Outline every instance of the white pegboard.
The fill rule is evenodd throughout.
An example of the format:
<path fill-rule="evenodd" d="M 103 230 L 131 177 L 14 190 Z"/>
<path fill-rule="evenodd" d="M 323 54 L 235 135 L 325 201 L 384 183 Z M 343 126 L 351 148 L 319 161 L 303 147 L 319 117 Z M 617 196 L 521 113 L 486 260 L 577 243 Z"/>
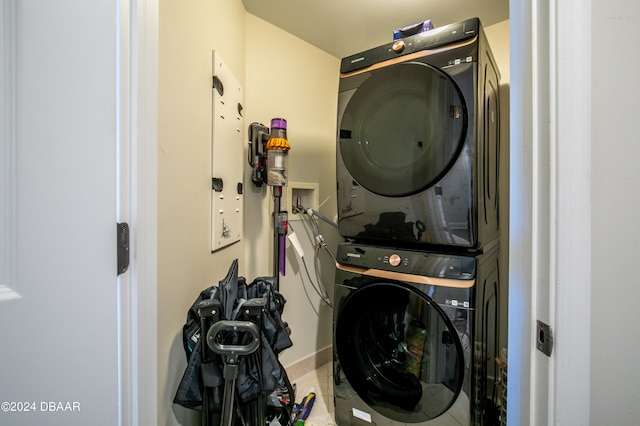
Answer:
<path fill-rule="evenodd" d="M 213 101 L 212 116 L 212 196 L 211 201 L 212 251 L 220 249 L 238 241 L 242 238 L 244 225 L 243 218 L 243 182 L 244 152 L 243 137 L 244 123 L 242 110 L 243 102 L 243 92 L 239 83 L 217 52 L 213 51 L 213 80 L 212 97 Z M 214 179 L 222 183 L 222 185 L 214 185 Z"/>

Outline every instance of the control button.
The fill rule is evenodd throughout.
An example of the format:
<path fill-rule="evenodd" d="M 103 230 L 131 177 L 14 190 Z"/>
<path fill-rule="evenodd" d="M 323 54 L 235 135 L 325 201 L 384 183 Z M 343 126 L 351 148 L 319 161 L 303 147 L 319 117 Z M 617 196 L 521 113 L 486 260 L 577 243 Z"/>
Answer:
<path fill-rule="evenodd" d="M 389 264 L 395 267 L 396 266 L 398 266 L 401 262 L 402 260 L 400 256 L 396 254 L 392 254 L 389 258 Z"/>
<path fill-rule="evenodd" d="M 405 48 L 405 42 L 402 40 L 398 40 L 394 42 L 392 46 L 392 50 L 397 53 L 398 53 L 402 52 Z"/>

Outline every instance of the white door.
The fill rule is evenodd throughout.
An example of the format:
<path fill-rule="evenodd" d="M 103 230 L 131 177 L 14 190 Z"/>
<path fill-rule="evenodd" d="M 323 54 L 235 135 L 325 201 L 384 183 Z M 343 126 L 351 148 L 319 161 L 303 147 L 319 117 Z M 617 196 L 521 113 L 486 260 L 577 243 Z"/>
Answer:
<path fill-rule="evenodd" d="M 118 424 L 118 345 L 116 252 L 117 142 L 117 9 L 114 1 L 74 1 L 2 0 L 0 80 L 2 93 L 0 97 L 2 128 L 0 177 L 1 258 L 0 293 L 0 424 L 11 425 L 114 425 Z"/>

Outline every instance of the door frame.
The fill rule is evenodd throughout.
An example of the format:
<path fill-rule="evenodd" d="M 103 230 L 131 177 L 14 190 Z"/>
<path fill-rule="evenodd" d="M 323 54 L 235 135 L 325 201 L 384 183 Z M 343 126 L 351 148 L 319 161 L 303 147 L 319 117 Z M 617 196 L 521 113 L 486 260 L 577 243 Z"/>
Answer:
<path fill-rule="evenodd" d="M 128 271 L 118 277 L 119 325 L 119 424 L 128 426 L 157 424 L 158 410 L 157 355 L 157 147 L 159 0 L 118 0 L 117 5 L 119 14 L 118 67 L 118 152 L 119 168 L 117 222 L 129 222 L 131 233 L 129 242 L 131 261 Z"/>
<path fill-rule="evenodd" d="M 589 412 L 583 408 L 590 395 L 590 334 L 583 331 L 590 328 L 591 280 L 588 267 L 591 252 L 590 209 L 590 130 L 591 74 L 590 37 L 582 37 L 570 22 L 591 23 L 591 3 L 578 0 L 551 1 L 535 0 L 529 4 L 510 0 L 510 66 L 511 70 L 510 105 L 510 226 L 509 367 L 508 414 L 509 424 L 588 424 Z M 130 94 L 119 101 L 131 122 L 131 205 L 126 208 L 132 228 L 132 267 L 129 272 L 130 287 L 138 290 L 131 297 L 131 327 L 122 326 L 121 350 L 123 383 L 130 393 L 122 392 L 122 424 L 156 424 L 157 414 L 157 194 L 157 68 L 159 0 L 120 0 L 121 10 L 130 16 L 130 27 L 120 29 L 131 48 Z M 536 319 L 548 320 L 555 332 L 553 357 L 547 358 L 536 350 L 534 340 Z M 540 318 L 538 309 L 548 309 L 548 318 Z"/>
<path fill-rule="evenodd" d="M 591 28 L 591 3 L 578 0 L 549 1 L 535 0 L 528 4 L 510 0 L 510 54 L 511 58 L 510 119 L 510 185 L 509 346 L 507 418 L 510 425 L 563 424 L 589 424 L 589 410 L 583 409 L 590 398 L 590 342 L 591 284 L 590 268 L 591 244 L 590 186 L 591 142 L 591 37 L 589 32 L 577 31 L 579 22 L 585 28 Z M 552 325 L 554 346 L 550 358 L 536 349 L 536 320 Z"/>

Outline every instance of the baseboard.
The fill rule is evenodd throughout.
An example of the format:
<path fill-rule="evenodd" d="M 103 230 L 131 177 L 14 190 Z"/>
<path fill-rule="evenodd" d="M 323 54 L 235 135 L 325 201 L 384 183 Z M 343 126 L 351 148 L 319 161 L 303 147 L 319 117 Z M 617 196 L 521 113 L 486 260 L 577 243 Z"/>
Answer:
<path fill-rule="evenodd" d="M 298 378 L 306 374 L 331 361 L 332 359 L 332 346 L 330 345 L 306 357 L 285 366 L 285 369 L 289 378 L 292 382 Z"/>

